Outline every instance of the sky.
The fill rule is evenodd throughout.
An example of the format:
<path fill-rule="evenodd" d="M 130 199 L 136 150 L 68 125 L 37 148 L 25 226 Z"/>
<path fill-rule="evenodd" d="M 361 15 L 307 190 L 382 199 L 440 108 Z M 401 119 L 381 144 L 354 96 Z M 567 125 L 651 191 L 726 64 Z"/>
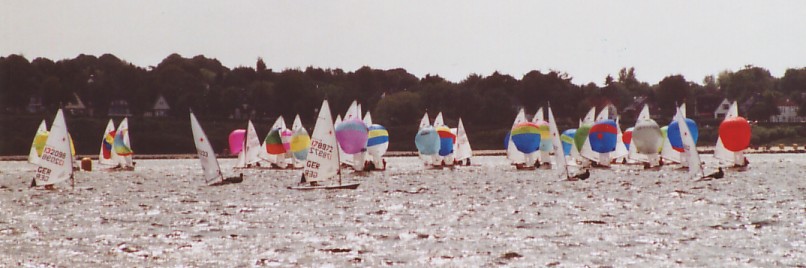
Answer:
<path fill-rule="evenodd" d="M 670 75 L 682 74 L 690 81 L 700 83 L 704 77 L 728 70 L 737 71 L 748 65 L 763 67 L 779 78 L 789 68 L 803 68 L 806 64 L 806 1 L 576 1 L 316 1 L 312 0 L 266 1 L 261 0 L 205 1 L 146 0 L 142 1 L 104 1 L 0 0 L 0 56 L 19 53 L 30 59 L 44 57 L 56 60 L 73 58 L 82 53 L 99 56 L 108 53 L 139 66 L 153 66 L 174 52 L 188 58 L 200 54 L 220 60 L 227 67 L 254 66 L 259 56 L 274 70 L 309 67 L 336 68 L 352 71 L 364 66 L 381 69 L 404 68 L 418 77 L 437 74 L 457 83 L 471 74 L 488 75 L 496 71 L 519 78 L 531 70 L 566 72 L 578 84 L 593 82 L 601 85 L 608 74 L 616 76 L 622 67 L 635 67 L 638 80 L 655 83 Z"/>

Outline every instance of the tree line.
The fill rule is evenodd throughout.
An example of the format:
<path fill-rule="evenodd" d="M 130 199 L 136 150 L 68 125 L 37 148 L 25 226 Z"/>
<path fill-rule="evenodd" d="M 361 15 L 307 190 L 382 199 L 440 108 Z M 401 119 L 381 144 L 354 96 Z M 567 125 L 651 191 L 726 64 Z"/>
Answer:
<path fill-rule="evenodd" d="M 519 78 L 497 72 L 487 76 L 472 74 L 456 84 L 435 74 L 419 78 L 402 69 L 381 70 L 364 67 L 352 72 L 336 69 L 307 68 L 276 71 L 268 69 L 262 59 L 258 59 L 254 67 L 228 68 L 215 59 L 199 56 L 185 58 L 177 54 L 171 54 L 156 66 L 139 67 L 108 54 L 98 57 L 82 54 L 75 58 L 56 61 L 44 58 L 29 60 L 19 54 L 0 58 L 0 100 L 5 114 L 23 114 L 31 97 L 40 97 L 47 110 L 51 112 L 73 99 L 74 92 L 89 106 L 96 110 L 95 116 L 104 117 L 112 100 L 127 100 L 133 115 L 141 114 L 151 108 L 159 95 L 164 96 L 172 108 L 171 116 L 184 116 L 189 108 L 194 108 L 199 115 L 210 117 L 228 117 L 237 107 L 258 117 L 294 116 L 297 112 L 307 118 L 312 118 L 322 99 L 327 98 L 335 111 L 344 111 L 352 100 L 358 100 L 366 110 L 372 110 L 378 122 L 392 125 L 415 124 L 425 111 L 442 112 L 449 118 L 461 116 L 465 121 L 487 125 L 506 125 L 521 106 L 531 113 L 550 102 L 558 118 L 577 119 L 591 107 L 612 104 L 622 111 L 639 98 L 657 107 L 661 117 L 671 117 L 675 104 L 685 103 L 700 114 L 690 114 L 695 118 L 711 113 L 724 97 L 742 103 L 752 99 L 752 103 L 742 113 L 751 120 L 763 121 L 779 112 L 775 104 L 777 100 L 789 99 L 803 106 L 806 89 L 806 68 L 787 70 L 783 77 L 774 77 L 765 68 L 748 66 L 738 71 L 725 71 L 716 76 L 707 76 L 699 83 L 678 75 L 670 75 L 653 85 L 637 80 L 635 68 L 622 68 L 615 77 L 606 76 L 602 87 L 594 83 L 574 84 L 569 73 L 532 71 Z"/>
<path fill-rule="evenodd" d="M 171 107 L 169 118 L 186 119 L 189 107 L 203 120 L 228 120 L 236 109 L 256 121 L 269 122 L 281 115 L 288 120 L 298 113 L 306 124 L 312 124 L 322 99 L 328 98 L 334 113 L 343 113 L 353 100 L 358 100 L 366 111 L 372 111 L 374 121 L 400 132 L 404 136 L 413 133 L 424 112 L 428 111 L 432 118 L 439 112 L 443 112 L 447 123 L 454 126 L 460 116 L 470 132 L 491 140 L 489 147 L 497 148 L 499 132 L 508 129 L 516 112 L 523 106 L 529 114 L 550 103 L 561 126 L 575 127 L 577 121 L 592 106 L 599 108 L 611 104 L 619 110 L 623 122 L 631 122 L 644 102 L 650 104 L 660 124 L 666 124 L 675 112 L 675 104 L 687 103 L 689 117 L 714 124 L 713 112 L 724 98 L 740 102 L 740 114 L 751 120 L 766 121 L 772 115 L 778 114 L 777 101 L 789 99 L 799 105 L 801 115 L 806 111 L 806 68 L 787 70 L 782 77 L 774 77 L 763 67 L 747 66 L 737 71 L 725 71 L 697 82 L 680 75 L 670 75 L 655 84 L 638 81 L 635 68 L 622 68 L 617 74 L 605 76 L 601 87 L 595 83 L 574 84 L 570 74 L 556 71 L 530 71 L 520 78 L 496 72 L 486 76 L 473 74 L 458 82 L 449 81 L 437 75 L 416 76 L 401 68 L 382 70 L 365 67 L 352 71 L 311 67 L 276 71 L 268 68 L 263 59 L 257 59 L 254 67 L 243 66 L 228 68 L 215 59 L 199 55 L 189 59 L 173 53 L 155 66 L 136 66 L 107 53 L 99 57 L 83 54 L 74 58 L 55 61 L 45 58 L 28 59 L 21 55 L 10 55 L 0 58 L 0 115 L 11 119 L 27 114 L 26 108 L 32 97 L 40 98 L 48 118 L 60 107 L 74 100 L 74 94 L 95 111 L 92 116 L 105 123 L 111 101 L 126 100 L 135 118 L 150 110 L 158 96 L 163 96 Z M 6 127 L 3 136 L 15 136 Z M 405 136 L 392 139 L 410 140 Z M 27 134 L 21 140 L 31 139 Z"/>

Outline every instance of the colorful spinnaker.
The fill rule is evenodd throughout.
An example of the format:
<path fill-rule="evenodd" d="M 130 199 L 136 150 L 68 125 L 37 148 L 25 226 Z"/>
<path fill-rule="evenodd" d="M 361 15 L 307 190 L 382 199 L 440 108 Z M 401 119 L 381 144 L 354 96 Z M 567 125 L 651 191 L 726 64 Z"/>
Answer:
<path fill-rule="evenodd" d="M 113 148 L 114 144 L 114 140 L 116 133 L 113 120 L 110 119 L 105 130 L 103 132 L 100 146 L 99 159 L 98 163 L 101 165 L 112 166 L 117 165 L 119 162 L 117 154 Z"/>
<path fill-rule="evenodd" d="M 115 152 L 119 157 L 121 167 L 130 169 L 134 168 L 134 166 L 132 158 L 134 153 L 131 147 L 131 141 L 130 143 L 129 133 L 128 118 L 124 118 L 119 125 L 116 132 L 114 140 L 114 148 Z"/>
<path fill-rule="evenodd" d="M 46 122 L 43 118 L 37 130 L 29 152 L 28 162 L 35 164 L 39 159 L 41 155 L 45 145 L 47 138 L 48 132 Z"/>

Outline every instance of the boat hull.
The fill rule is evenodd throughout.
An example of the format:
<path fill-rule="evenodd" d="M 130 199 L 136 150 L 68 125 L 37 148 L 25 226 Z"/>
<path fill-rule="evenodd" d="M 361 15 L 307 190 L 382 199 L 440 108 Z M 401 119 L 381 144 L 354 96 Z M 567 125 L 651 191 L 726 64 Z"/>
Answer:
<path fill-rule="evenodd" d="M 348 189 L 352 190 L 357 189 L 360 184 L 361 183 L 353 183 L 351 184 L 331 185 L 309 186 L 298 186 L 288 187 L 288 189 L 299 190 L 331 190 Z"/>

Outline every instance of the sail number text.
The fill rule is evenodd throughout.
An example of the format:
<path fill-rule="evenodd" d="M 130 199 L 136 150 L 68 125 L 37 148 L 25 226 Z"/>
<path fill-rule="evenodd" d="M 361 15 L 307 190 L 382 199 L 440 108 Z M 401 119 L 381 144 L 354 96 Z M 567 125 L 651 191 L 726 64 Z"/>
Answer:
<path fill-rule="evenodd" d="M 327 144 L 323 143 L 319 140 L 313 140 L 312 139 L 310 148 L 309 153 L 325 159 L 332 159 L 332 154 L 334 150 L 334 146 Z"/>
<path fill-rule="evenodd" d="M 41 157 L 41 160 L 60 166 L 63 165 L 67 156 L 65 152 L 62 152 L 58 150 L 56 150 L 51 147 L 45 147 L 43 153 Z"/>
<path fill-rule="evenodd" d="M 52 171 L 51 170 L 51 169 L 43 167 L 39 167 L 37 170 L 37 172 L 34 178 L 36 181 L 47 182 Z"/>

